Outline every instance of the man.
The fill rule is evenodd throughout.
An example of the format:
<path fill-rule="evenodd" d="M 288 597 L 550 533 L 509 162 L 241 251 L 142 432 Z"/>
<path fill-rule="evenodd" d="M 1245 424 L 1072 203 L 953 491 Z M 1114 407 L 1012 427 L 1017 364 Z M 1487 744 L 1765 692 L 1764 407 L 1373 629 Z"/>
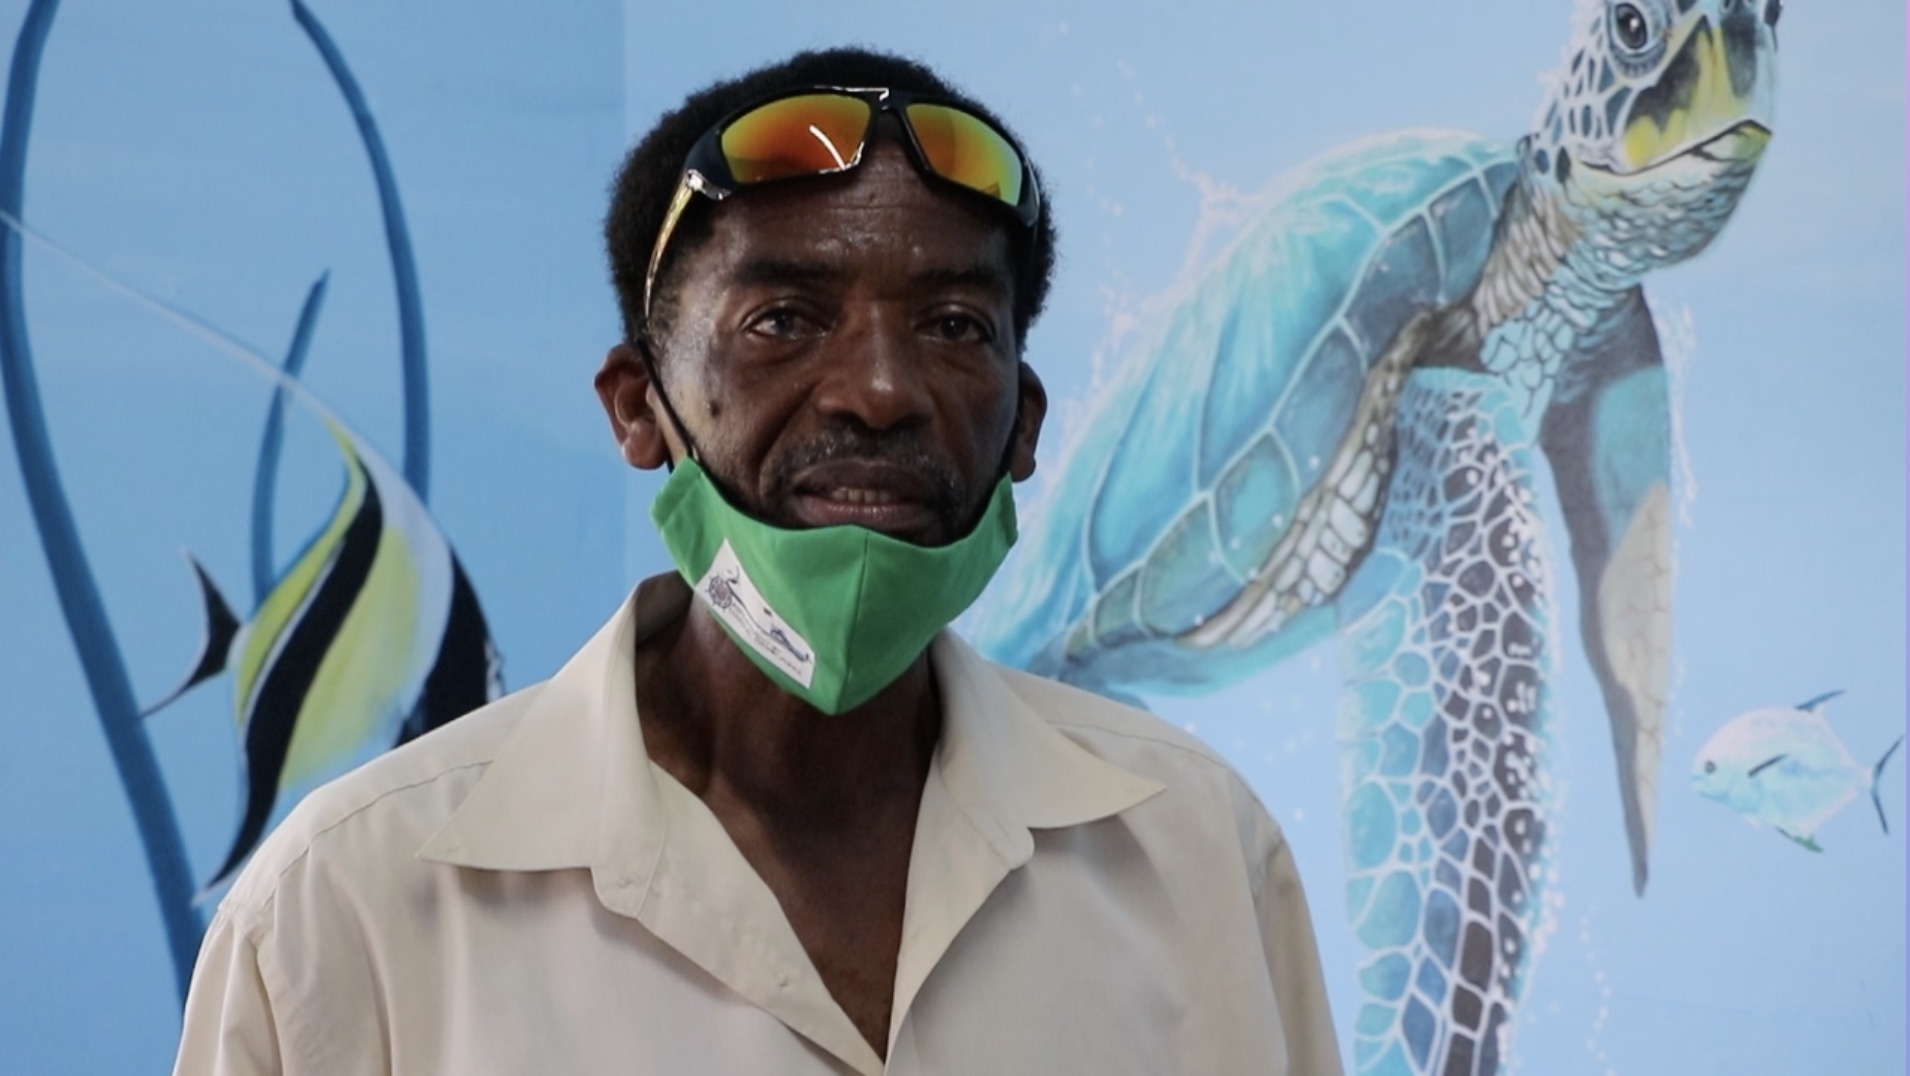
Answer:
<path fill-rule="evenodd" d="M 652 579 L 559 674 L 384 757 L 310 797 L 261 849 L 219 908 L 194 978 L 180 1072 L 1338 1073 L 1339 1064 L 1304 898 L 1283 837 L 1237 776 L 1199 743 L 1146 715 L 1066 687 L 989 665 L 943 628 L 977 595 L 1014 539 L 1011 482 L 1029 477 L 1046 398 L 1020 347 L 1047 289 L 1054 236 L 1032 168 L 995 118 L 915 63 L 847 50 L 803 55 L 693 96 L 635 147 L 620 176 L 606 231 L 626 332 L 596 378 L 614 435 L 633 467 L 673 469 L 653 512 L 680 572 Z"/>

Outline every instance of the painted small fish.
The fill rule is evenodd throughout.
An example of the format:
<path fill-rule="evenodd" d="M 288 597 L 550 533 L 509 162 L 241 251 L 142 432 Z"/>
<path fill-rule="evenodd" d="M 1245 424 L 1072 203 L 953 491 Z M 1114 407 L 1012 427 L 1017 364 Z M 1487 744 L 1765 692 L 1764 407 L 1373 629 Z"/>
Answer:
<path fill-rule="evenodd" d="M 282 575 L 265 585 L 270 551 L 254 562 L 262 596 L 250 621 L 241 623 L 204 568 L 188 555 L 202 592 L 207 624 L 205 643 L 192 671 L 178 687 L 141 713 L 147 717 L 223 671 L 235 672 L 235 713 L 244 743 L 245 802 L 237 835 L 223 864 L 199 894 L 201 900 L 236 871 L 262 838 L 280 799 L 476 708 L 502 694 L 501 663 L 475 592 L 455 554 L 413 488 L 368 444 L 295 377 L 297 361 L 288 358 L 289 371 L 216 326 L 109 273 L 105 269 L 2 211 L 1 225 L 275 383 L 273 422 L 289 396 L 325 423 L 340 450 L 348 473 L 345 490 L 328 521 Z M 308 299 L 292 351 L 301 353 L 325 285 L 322 277 Z M 270 486 L 255 506 L 255 526 L 269 518 Z M 277 465 L 269 433 L 260 474 Z"/>
<path fill-rule="evenodd" d="M 262 837 L 282 794 L 343 770 L 483 704 L 501 693 L 498 657 L 473 588 L 453 551 L 408 484 L 340 422 L 326 418 L 347 467 L 346 487 L 327 523 L 272 586 L 249 621 L 241 624 L 205 569 L 189 557 L 204 598 L 207 626 L 204 649 L 183 684 L 145 711 L 151 714 L 222 671 L 234 672 L 236 716 L 244 741 L 246 795 L 242 819 L 230 852 L 206 889 L 223 882 L 240 866 Z"/>
<path fill-rule="evenodd" d="M 1868 791 L 1886 834 L 1890 829 L 1876 785 L 1884 766 L 1905 740 L 1901 735 L 1871 767 L 1860 764 L 1826 722 L 1823 705 L 1843 692 L 1834 690 L 1791 708 L 1768 708 L 1748 712 L 1727 722 L 1701 749 L 1694 764 L 1693 779 L 1697 793 L 1732 808 L 1755 823 L 1768 825 L 1807 850 L 1822 851 L 1814 836 L 1819 827 L 1863 790 Z"/>

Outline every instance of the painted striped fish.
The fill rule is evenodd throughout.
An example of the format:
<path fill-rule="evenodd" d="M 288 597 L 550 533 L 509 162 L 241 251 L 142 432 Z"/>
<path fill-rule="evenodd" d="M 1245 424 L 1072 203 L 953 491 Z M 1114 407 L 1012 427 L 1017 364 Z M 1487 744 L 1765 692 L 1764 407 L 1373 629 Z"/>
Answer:
<path fill-rule="evenodd" d="M 244 741 L 245 796 L 242 818 L 230 851 L 206 888 L 218 885 L 237 870 L 262 837 L 281 797 L 342 771 L 496 697 L 501 691 L 498 656 L 476 595 L 458 559 L 409 486 L 339 421 L 326 421 L 346 466 L 346 485 L 330 518 L 272 587 L 249 620 L 241 623 L 205 568 L 189 557 L 203 595 L 207 624 L 204 647 L 186 680 L 146 712 L 158 711 L 197 685 L 229 670 L 233 674 L 236 718 Z"/>
<path fill-rule="evenodd" d="M 192 670 L 177 688 L 141 712 L 148 717 L 222 672 L 235 674 L 234 709 L 243 741 L 245 796 L 238 831 L 225 860 L 200 893 L 201 900 L 233 874 L 262 839 L 278 805 L 301 791 L 502 695 L 501 662 L 473 587 L 454 552 L 413 488 L 379 453 L 293 375 L 222 329 L 125 281 L 1 210 L 1 225 L 276 384 L 273 418 L 289 396 L 322 421 L 340 450 L 347 474 L 344 491 L 325 525 L 263 593 L 251 618 L 241 623 L 203 566 L 187 555 L 203 594 L 207 627 L 204 644 Z M 308 334 L 321 279 L 301 319 L 300 336 Z"/>

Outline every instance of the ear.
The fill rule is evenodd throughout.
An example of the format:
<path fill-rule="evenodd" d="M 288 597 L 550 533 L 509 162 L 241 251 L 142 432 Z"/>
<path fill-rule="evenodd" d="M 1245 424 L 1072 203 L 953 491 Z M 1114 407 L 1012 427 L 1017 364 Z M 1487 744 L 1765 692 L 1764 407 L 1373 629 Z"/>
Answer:
<path fill-rule="evenodd" d="M 1045 388 L 1032 367 L 1024 361 L 1018 363 L 1018 388 L 1019 400 L 1009 472 L 1015 482 L 1025 481 L 1035 473 L 1037 444 L 1047 408 L 1047 399 Z"/>
<path fill-rule="evenodd" d="M 625 461 L 635 468 L 652 470 L 681 458 L 682 450 L 662 413 L 653 390 L 649 369 L 633 345 L 622 342 L 611 349 L 594 380 L 595 387 Z"/>

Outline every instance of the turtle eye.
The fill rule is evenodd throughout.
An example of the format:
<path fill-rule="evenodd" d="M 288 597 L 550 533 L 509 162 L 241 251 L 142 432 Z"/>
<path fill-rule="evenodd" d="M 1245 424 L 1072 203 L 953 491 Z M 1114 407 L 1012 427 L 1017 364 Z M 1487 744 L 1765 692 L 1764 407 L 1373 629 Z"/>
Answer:
<path fill-rule="evenodd" d="M 1705 773 L 1710 774 L 1715 772 L 1717 768 L 1715 761 L 1711 760 L 1706 760 L 1704 763 L 1704 769 Z"/>
<path fill-rule="evenodd" d="M 1649 42 L 1649 23 L 1645 15 L 1635 4 L 1621 3 L 1612 9 L 1611 24 L 1615 39 L 1625 49 L 1632 52 L 1642 51 Z"/>

